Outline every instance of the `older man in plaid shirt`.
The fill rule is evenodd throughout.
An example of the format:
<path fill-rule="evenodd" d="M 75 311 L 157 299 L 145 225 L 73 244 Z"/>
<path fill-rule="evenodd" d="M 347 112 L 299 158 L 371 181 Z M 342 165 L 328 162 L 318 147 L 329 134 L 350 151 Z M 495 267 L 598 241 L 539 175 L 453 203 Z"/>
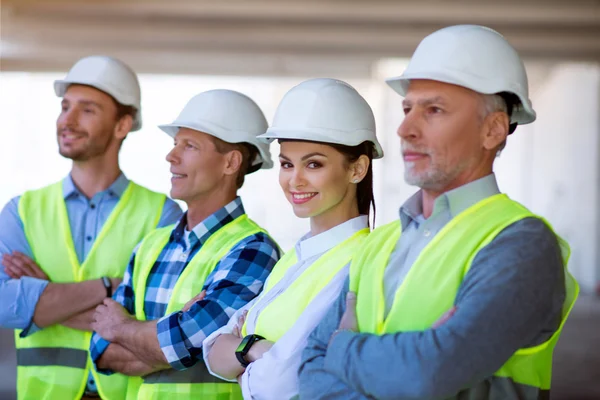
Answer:
<path fill-rule="evenodd" d="M 112 299 L 108 299 L 97 308 L 92 326 L 95 332 L 92 338 L 90 352 L 97 369 L 101 373 L 119 372 L 130 376 L 147 376 L 166 369 L 184 370 L 202 364 L 202 341 L 214 331 L 227 323 L 232 314 L 259 294 L 272 268 L 280 257 L 280 249 L 269 235 L 247 217 L 237 191 L 243 184 L 245 174 L 273 166 L 267 144 L 255 139 L 268 128 L 263 114 L 253 101 L 240 93 L 224 90 L 203 92 L 191 99 L 175 122 L 160 127 L 175 139 L 175 146 L 167 157 L 173 174 L 171 196 L 186 201 L 189 210 L 174 227 L 156 231 L 147 236 L 133 253 L 123 281 Z M 202 294 L 182 308 L 183 303 L 201 290 Z M 172 381 L 180 384 L 181 376 Z"/>

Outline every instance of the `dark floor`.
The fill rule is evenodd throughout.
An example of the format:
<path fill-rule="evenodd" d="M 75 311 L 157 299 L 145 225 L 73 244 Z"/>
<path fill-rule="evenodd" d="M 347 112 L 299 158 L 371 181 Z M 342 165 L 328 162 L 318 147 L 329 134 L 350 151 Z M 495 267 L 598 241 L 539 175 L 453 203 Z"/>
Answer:
<path fill-rule="evenodd" d="M 578 300 L 564 330 L 555 352 L 552 392 L 551 400 L 600 400 L 600 297 L 581 296 Z M 13 335 L 12 331 L 0 329 L 0 400 L 15 400 L 15 357 Z"/>
<path fill-rule="evenodd" d="M 552 395 L 552 400 L 600 400 L 600 297 L 580 296 L 565 326 L 561 337 L 555 351 L 553 376 Z"/>

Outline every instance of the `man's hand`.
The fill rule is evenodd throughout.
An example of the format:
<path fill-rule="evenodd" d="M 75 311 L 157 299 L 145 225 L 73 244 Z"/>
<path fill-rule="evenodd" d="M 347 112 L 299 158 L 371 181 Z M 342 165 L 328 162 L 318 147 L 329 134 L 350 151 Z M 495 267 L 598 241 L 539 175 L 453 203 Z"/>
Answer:
<path fill-rule="evenodd" d="M 13 279 L 19 279 L 24 276 L 36 278 L 44 280 L 49 280 L 49 278 L 45 272 L 38 266 L 36 262 L 24 254 L 17 251 L 15 251 L 11 254 L 4 254 L 2 258 L 2 264 L 5 268 L 6 274 Z"/>
<path fill-rule="evenodd" d="M 346 308 L 339 325 L 338 330 L 349 330 L 354 332 L 358 332 L 358 326 L 356 312 L 356 301 L 357 303 L 356 294 L 351 291 L 347 293 L 346 300 Z"/>
<path fill-rule="evenodd" d="M 129 314 L 125 308 L 115 301 L 109 298 L 106 298 L 103 303 L 97 306 L 93 318 L 94 320 L 91 325 L 94 331 L 96 331 L 101 337 L 110 342 L 117 342 L 117 339 L 119 328 L 133 318 L 133 316 Z"/>
<path fill-rule="evenodd" d="M 131 376 L 144 376 L 156 371 L 157 369 L 144 362 L 138 358 L 131 352 L 125 348 L 112 342 L 106 349 L 96 362 L 96 364 L 99 369 L 110 370 Z"/>
<path fill-rule="evenodd" d="M 445 313 L 433 324 L 432 328 L 434 329 L 438 328 L 447 322 L 455 313 L 458 307 L 454 306 L 452 308 Z"/>
<path fill-rule="evenodd" d="M 74 329 L 85 331 L 92 331 L 91 325 L 93 321 L 93 317 L 95 312 L 95 307 L 81 313 L 77 314 L 72 317 L 61 323 L 61 325 Z"/>
<path fill-rule="evenodd" d="M 330 345 L 334 338 L 340 331 L 347 331 L 358 332 L 358 326 L 356 312 L 356 295 L 353 291 L 349 291 L 346 296 L 346 308 L 344 313 L 340 321 L 338 328 L 334 331 L 329 340 Z"/>
<path fill-rule="evenodd" d="M 151 366 L 142 361 L 137 361 L 133 362 L 126 363 L 121 370 L 115 370 L 115 371 L 125 375 L 132 376 L 137 376 L 142 377 L 157 371 L 158 369 Z"/>
<path fill-rule="evenodd" d="M 198 302 L 204 299 L 206 295 L 206 291 L 204 290 L 197 295 L 191 299 L 186 303 L 182 309 L 182 312 L 188 312 L 193 305 Z"/>

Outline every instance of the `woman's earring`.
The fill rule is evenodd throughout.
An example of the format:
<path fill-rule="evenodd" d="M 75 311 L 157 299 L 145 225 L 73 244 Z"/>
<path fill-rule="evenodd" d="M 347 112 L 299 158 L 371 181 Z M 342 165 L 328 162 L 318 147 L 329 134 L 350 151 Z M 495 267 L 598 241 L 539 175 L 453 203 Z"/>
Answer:
<path fill-rule="evenodd" d="M 351 182 L 355 184 L 359 182 L 359 180 L 357 179 L 355 179 Z"/>

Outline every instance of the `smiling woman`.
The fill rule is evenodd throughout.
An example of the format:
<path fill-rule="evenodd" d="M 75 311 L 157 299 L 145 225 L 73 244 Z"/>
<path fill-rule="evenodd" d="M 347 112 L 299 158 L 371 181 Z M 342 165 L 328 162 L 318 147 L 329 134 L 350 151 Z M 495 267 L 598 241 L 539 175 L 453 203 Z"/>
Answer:
<path fill-rule="evenodd" d="M 371 161 L 372 157 L 372 145 L 366 144 L 353 147 L 314 142 L 291 140 L 280 140 L 281 152 L 280 157 L 281 167 L 279 177 L 280 184 L 297 217 L 310 218 L 311 234 L 316 235 L 334 227 L 341 221 L 349 220 L 362 214 L 368 216 L 371 204 L 375 206 L 373 198 Z"/>
<path fill-rule="evenodd" d="M 296 216 L 310 219 L 310 230 L 275 266 L 260 296 L 235 314 L 226 326 L 206 339 L 203 346 L 204 357 L 213 375 L 233 381 L 239 380 L 245 398 L 292 398 L 298 394 L 297 375 L 301 352 L 307 337 L 333 301 L 348 273 L 347 266 L 359 246 L 368 234 L 370 206 L 374 207 L 372 183 L 372 159 L 382 157 L 383 153 L 375 134 L 375 123 L 371 108 L 355 89 L 344 82 L 331 79 L 313 79 L 302 83 L 290 90 L 279 104 L 272 127 L 261 138 L 280 141 L 280 164 L 279 183 Z"/>

